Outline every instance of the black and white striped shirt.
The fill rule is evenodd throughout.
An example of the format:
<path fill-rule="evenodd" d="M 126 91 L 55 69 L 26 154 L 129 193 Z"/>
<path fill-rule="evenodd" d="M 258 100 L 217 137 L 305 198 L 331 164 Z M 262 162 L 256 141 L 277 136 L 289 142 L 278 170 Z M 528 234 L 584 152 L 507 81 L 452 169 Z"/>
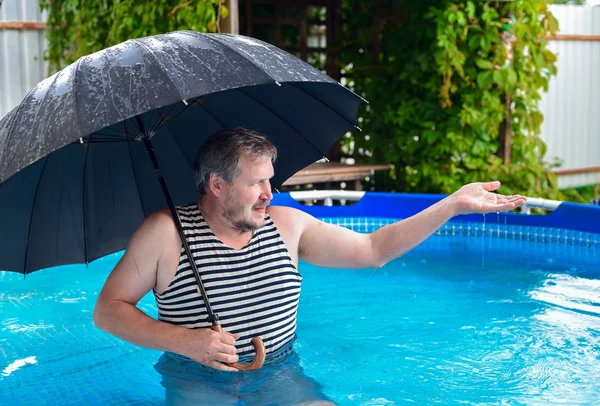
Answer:
<path fill-rule="evenodd" d="M 302 279 L 291 259 L 288 251 L 273 221 L 267 215 L 265 225 L 255 231 L 249 243 L 238 251 L 222 243 L 211 231 L 196 204 L 192 203 L 178 208 L 181 223 L 214 313 L 218 315 L 223 329 L 233 334 L 238 333 L 242 336 L 235 342 L 240 362 L 255 357 L 255 352 L 250 342 L 252 338 L 258 336 L 263 340 L 266 350 L 266 363 L 270 363 L 291 351 L 296 329 L 296 318 Z M 182 246 L 179 265 L 173 280 L 162 294 L 155 294 L 159 315 L 159 320 L 192 329 L 212 327 L 207 320 L 207 311 L 197 287 L 197 283 L 186 254 Z"/>

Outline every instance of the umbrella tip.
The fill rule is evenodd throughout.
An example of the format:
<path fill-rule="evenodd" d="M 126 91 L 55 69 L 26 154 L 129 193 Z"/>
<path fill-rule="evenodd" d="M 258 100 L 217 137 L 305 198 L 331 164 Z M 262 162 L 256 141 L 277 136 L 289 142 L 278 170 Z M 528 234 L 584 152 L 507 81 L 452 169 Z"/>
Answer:
<path fill-rule="evenodd" d="M 274 188 L 275 191 L 279 194 L 280 194 L 280 191 L 276 188 Z"/>
<path fill-rule="evenodd" d="M 355 125 L 354 128 L 361 132 L 362 132 L 362 129 L 359 127 Z"/>
<path fill-rule="evenodd" d="M 185 105 L 186 105 L 187 107 L 188 103 L 184 98 L 182 101 L 184 104 Z"/>
<path fill-rule="evenodd" d="M 277 81 L 275 81 L 275 84 L 278 86 L 283 86 Z"/>

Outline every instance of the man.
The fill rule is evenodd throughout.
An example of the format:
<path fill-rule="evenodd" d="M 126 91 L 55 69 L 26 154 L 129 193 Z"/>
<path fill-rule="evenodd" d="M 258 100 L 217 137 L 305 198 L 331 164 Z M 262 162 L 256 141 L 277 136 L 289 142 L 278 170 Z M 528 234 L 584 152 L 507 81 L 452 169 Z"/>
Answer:
<path fill-rule="evenodd" d="M 226 387 L 249 383 L 240 381 L 239 375 L 260 373 L 262 381 L 282 386 L 272 392 L 286 391 L 276 404 L 324 401 L 318 385 L 303 375 L 297 363 L 281 376 L 272 365 L 294 359 L 292 344 L 295 338 L 296 316 L 301 280 L 297 268 L 299 258 L 318 266 L 347 268 L 380 267 L 415 247 L 456 214 L 497 212 L 511 210 L 526 201 L 522 196 L 504 196 L 490 192 L 499 188 L 500 182 L 468 184 L 453 194 L 412 217 L 380 229 L 370 234 L 359 234 L 344 228 L 322 222 L 303 212 L 291 208 L 268 206 L 272 196 L 270 183 L 277 154 L 275 147 L 263 136 L 253 131 L 238 128 L 219 131 L 204 143 L 199 153 L 195 169 L 198 188 L 201 194 L 199 201 L 178 208 L 179 215 L 213 309 L 220 317 L 224 332 L 214 332 L 206 320 L 206 311 L 175 225 L 168 210 L 161 210 L 148 217 L 135 233 L 125 253 L 107 280 L 97 302 L 93 318 L 99 327 L 131 343 L 168 352 L 176 362 L 159 361 L 157 368 L 163 375 L 168 398 L 174 385 L 185 384 L 185 371 L 177 366 L 203 365 L 220 371 L 236 371 L 225 364 L 254 357 L 249 341 L 255 336 L 262 337 L 267 351 L 266 372 L 218 375 L 226 385 L 217 388 L 205 385 L 210 375 L 196 376 L 202 387 L 199 398 L 205 402 L 210 391 L 223 403 L 228 396 L 234 404 L 237 395 Z M 135 305 L 150 290 L 154 291 L 159 311 L 159 321 L 147 316 Z M 265 399 L 248 399 L 247 403 L 265 404 Z M 303 386 L 306 390 L 292 394 L 295 386 Z"/>

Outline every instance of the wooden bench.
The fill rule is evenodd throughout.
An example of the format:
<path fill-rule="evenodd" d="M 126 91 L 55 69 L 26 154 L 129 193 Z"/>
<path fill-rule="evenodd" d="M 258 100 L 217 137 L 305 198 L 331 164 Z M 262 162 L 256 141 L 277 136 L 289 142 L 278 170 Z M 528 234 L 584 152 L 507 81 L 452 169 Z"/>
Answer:
<path fill-rule="evenodd" d="M 375 171 L 391 169 L 392 165 L 376 165 L 364 164 L 350 165 L 339 163 L 330 162 L 326 163 L 319 162 L 311 165 L 298 172 L 281 185 L 285 187 L 300 185 L 335 182 L 346 182 L 355 181 L 355 190 L 362 190 L 362 179 L 373 175 Z"/>

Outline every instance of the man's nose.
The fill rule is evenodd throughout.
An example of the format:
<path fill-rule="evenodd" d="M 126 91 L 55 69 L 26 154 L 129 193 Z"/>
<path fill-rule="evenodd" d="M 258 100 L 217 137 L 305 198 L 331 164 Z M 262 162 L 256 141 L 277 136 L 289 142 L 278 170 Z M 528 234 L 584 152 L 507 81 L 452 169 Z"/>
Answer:
<path fill-rule="evenodd" d="M 266 200 L 271 201 L 273 197 L 270 183 L 266 183 L 264 188 L 262 192 L 260 197 L 262 200 Z"/>

